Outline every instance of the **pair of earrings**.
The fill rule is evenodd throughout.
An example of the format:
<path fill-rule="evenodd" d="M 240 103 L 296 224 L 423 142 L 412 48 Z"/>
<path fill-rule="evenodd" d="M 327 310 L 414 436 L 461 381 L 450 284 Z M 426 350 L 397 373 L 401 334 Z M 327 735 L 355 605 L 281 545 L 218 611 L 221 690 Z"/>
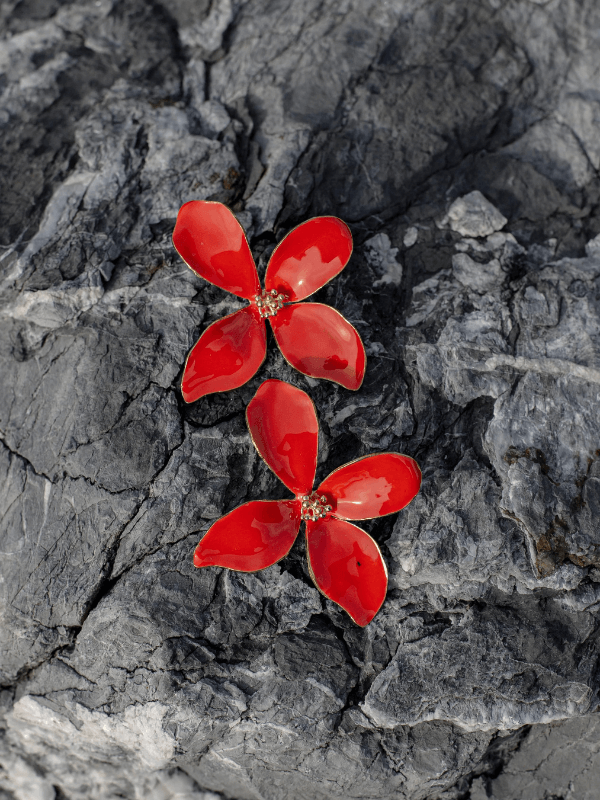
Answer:
<path fill-rule="evenodd" d="M 261 385 L 246 409 L 247 423 L 256 451 L 296 498 L 289 500 L 247 502 L 213 524 L 195 549 L 194 564 L 198 567 L 217 566 L 250 573 L 273 565 L 289 552 L 304 520 L 309 571 L 318 590 L 343 608 L 360 627 L 369 624 L 381 606 L 387 590 L 387 570 L 377 544 L 368 534 L 350 522 L 392 514 L 404 508 L 420 490 L 421 471 L 413 458 L 393 452 L 363 457 L 334 470 L 314 492 L 318 447 L 318 423 L 313 402 L 305 392 L 280 380 L 267 380 Z M 190 352 L 183 372 L 182 395 L 190 403 L 208 394 L 235 389 L 250 380 L 266 358 L 266 318 L 285 359 L 306 376 L 331 380 L 356 391 L 362 383 L 366 361 L 364 347 L 356 330 L 332 307 L 318 303 L 301 303 L 344 269 L 352 252 L 352 237 L 346 224 L 334 217 L 315 217 L 292 230 L 275 249 L 268 263 L 263 290 L 243 229 L 227 207 L 217 202 L 191 201 L 180 208 L 173 236 L 174 246 L 187 265 L 202 278 L 248 301 L 249 305 L 210 325 Z"/>

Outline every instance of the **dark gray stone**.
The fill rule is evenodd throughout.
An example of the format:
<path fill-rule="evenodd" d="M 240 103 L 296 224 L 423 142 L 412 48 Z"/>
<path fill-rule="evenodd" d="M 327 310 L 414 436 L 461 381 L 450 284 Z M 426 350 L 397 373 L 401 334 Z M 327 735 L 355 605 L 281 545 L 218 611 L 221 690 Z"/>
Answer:
<path fill-rule="evenodd" d="M 0 368 L 0 800 L 368 800 L 594 799 L 600 765 L 598 729 L 600 568 L 600 178 L 598 75 L 600 8 L 594 0 L 343 0 L 180 0 L 176 2 L 13 0 L 2 5 L 0 52 Z M 395 450 L 413 455 L 423 468 L 423 491 L 401 514 L 363 524 L 380 545 L 389 568 L 389 594 L 377 618 L 363 630 L 315 589 L 308 573 L 302 537 L 281 563 L 255 575 L 192 567 L 193 548 L 213 521 L 248 499 L 283 499 L 287 492 L 256 454 L 245 426 L 244 408 L 265 377 L 281 377 L 310 392 L 321 426 L 318 480 L 344 462 L 372 452 Z M 194 198 L 227 202 L 247 230 L 261 273 L 275 244 L 296 224 L 314 214 L 336 214 L 350 223 L 356 247 L 348 267 L 314 297 L 337 307 L 360 331 L 369 357 L 365 381 L 357 394 L 292 371 L 269 339 L 267 362 L 245 387 L 186 406 L 178 389 L 186 354 L 206 325 L 242 306 L 240 300 L 200 280 L 179 260 L 170 239 L 179 205 Z"/>

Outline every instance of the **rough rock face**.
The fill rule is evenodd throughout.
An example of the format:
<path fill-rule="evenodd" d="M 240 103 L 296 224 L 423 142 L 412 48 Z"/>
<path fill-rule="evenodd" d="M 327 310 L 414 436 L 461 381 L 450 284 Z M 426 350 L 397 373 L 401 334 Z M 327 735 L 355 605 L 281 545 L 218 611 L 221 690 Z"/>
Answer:
<path fill-rule="evenodd" d="M 320 800 L 382 798 L 393 800 L 528 800 L 596 798 L 600 765 L 599 699 L 600 609 L 600 137 L 600 7 L 595 0 L 209 0 L 60 2 L 56 0 L 10 0 L 2 6 L 1 72 L 0 341 L 0 799 L 5 800 Z M 316 591 L 307 572 L 301 538 L 281 564 L 253 575 L 192 567 L 192 548 L 214 520 L 249 498 L 281 499 L 282 487 L 257 456 L 245 428 L 244 409 L 260 383 L 271 375 L 306 389 L 316 402 L 321 426 L 319 478 L 346 461 L 371 452 L 397 450 L 417 457 L 425 475 L 421 494 L 402 514 L 365 525 L 381 546 L 391 574 L 387 600 L 374 622 L 362 630 Z M 246 228 L 262 268 L 274 245 L 292 226 L 314 214 L 337 214 L 351 225 L 356 247 L 348 268 L 315 297 L 336 306 L 360 331 L 369 354 L 365 382 L 358 393 L 304 378 L 288 366 L 270 341 L 267 361 L 248 386 L 185 406 L 178 388 L 186 353 L 206 325 L 242 303 L 197 278 L 178 258 L 170 242 L 177 209 L 190 198 L 227 202 Z"/>

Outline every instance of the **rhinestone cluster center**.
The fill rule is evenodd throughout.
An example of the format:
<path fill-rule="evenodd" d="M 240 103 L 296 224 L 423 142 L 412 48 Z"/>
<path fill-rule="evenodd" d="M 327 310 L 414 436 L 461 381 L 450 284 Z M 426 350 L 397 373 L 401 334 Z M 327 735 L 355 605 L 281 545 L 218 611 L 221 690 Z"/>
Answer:
<path fill-rule="evenodd" d="M 318 496 L 317 492 L 312 492 L 311 494 L 301 498 L 301 515 L 303 520 L 314 521 L 325 517 L 332 509 L 331 505 L 327 505 L 327 499 L 325 495 Z"/>
<path fill-rule="evenodd" d="M 263 318 L 275 316 L 282 307 L 287 298 L 284 294 L 276 292 L 278 291 L 274 289 L 270 291 L 262 290 L 262 293 L 255 296 L 255 301 L 261 317 Z"/>

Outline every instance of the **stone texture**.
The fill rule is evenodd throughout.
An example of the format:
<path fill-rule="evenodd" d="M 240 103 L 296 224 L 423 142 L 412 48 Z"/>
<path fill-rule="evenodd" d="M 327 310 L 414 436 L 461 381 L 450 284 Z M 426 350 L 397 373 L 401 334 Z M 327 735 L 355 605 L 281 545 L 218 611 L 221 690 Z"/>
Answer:
<path fill-rule="evenodd" d="M 600 572 L 600 433 L 600 154 L 597 135 L 600 8 L 593 0 L 341 0 L 200 0 L 192 2 L 9 0 L 0 10 L 0 181 L 0 364 L 0 800 L 321 800 L 383 798 L 394 800 L 589 800 L 597 795 Z M 322 429 L 317 480 L 344 462 L 371 452 L 397 450 L 415 457 L 423 468 L 423 491 L 402 514 L 365 524 L 389 565 L 389 594 L 379 615 L 364 631 L 316 591 L 309 577 L 301 538 L 283 562 L 255 575 L 192 568 L 192 550 L 213 521 L 248 499 L 281 499 L 283 488 L 255 453 L 245 426 L 243 409 L 266 376 L 287 380 L 311 393 Z M 197 278 L 177 257 L 170 240 L 178 207 L 191 198 L 226 202 L 245 226 L 261 271 L 277 240 L 311 214 L 335 214 L 350 223 L 356 246 L 348 268 L 314 297 L 339 309 L 361 332 L 368 356 L 366 380 L 358 393 L 302 377 L 285 363 L 271 340 L 260 374 L 239 390 L 185 406 L 178 390 L 185 356 L 203 328 L 243 304 Z"/>
<path fill-rule="evenodd" d="M 493 780 L 477 778 L 470 793 L 473 800 L 493 799 L 517 797 L 529 800 L 546 797 L 550 794 L 587 800 L 597 796 L 597 779 L 600 769 L 598 718 L 584 718 L 569 720 L 548 728 L 536 726 L 504 772 Z"/>
<path fill-rule="evenodd" d="M 478 190 L 471 192 L 463 197 L 457 198 L 451 205 L 441 224 L 449 224 L 453 231 L 457 232 L 466 237 L 482 237 L 490 235 L 502 229 L 508 221 Z"/>

